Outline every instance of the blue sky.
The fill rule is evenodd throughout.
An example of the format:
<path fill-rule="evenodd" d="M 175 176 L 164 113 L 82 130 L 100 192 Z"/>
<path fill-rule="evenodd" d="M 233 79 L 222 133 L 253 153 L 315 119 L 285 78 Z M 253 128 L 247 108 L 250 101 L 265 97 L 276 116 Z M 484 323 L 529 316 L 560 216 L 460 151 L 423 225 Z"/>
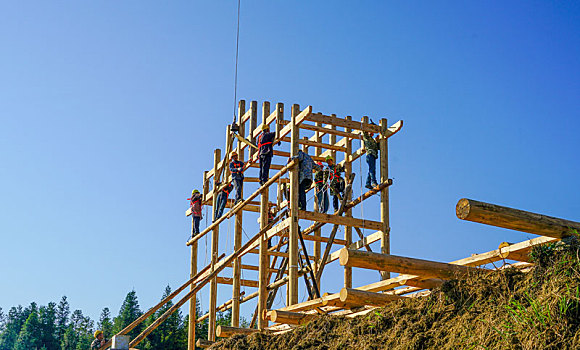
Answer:
<path fill-rule="evenodd" d="M 96 319 L 104 306 L 116 314 L 126 293 L 134 288 L 144 310 L 158 301 L 166 284 L 176 287 L 188 278 L 189 249 L 184 245 L 191 226 L 184 213 L 191 188 L 200 186 L 202 173 L 213 165 L 213 148 L 224 148 L 225 125 L 232 119 L 236 12 L 236 1 L 176 1 L 165 3 L 150 1 L 52 2 L 10 1 L 0 3 L 0 165 L 0 276 L 5 287 L 0 289 L 0 308 L 33 302 L 45 304 L 67 294 L 73 308 L 80 308 Z M 293 102 L 325 113 L 405 121 L 404 129 L 390 140 L 391 214 L 393 254 L 447 261 L 494 249 L 503 241 L 518 242 L 533 236 L 457 220 L 454 209 L 458 198 L 467 197 L 579 221 L 578 136 L 580 129 L 580 7 L 577 2 L 514 1 L 447 2 L 302 2 L 242 1 L 238 98 L 285 103 L 288 111 Z M 338 292 L 340 270 L 333 266 L 327 269 L 322 291 Z M 376 281 L 375 272 L 356 270 L 354 286 Z M 364 202 L 364 217 L 378 219 L 377 198 Z M 222 224 L 222 247 L 231 253 L 231 224 Z M 220 289 L 219 305 L 232 294 L 228 286 Z M 200 267 L 205 263 L 205 240 L 200 241 Z M 202 308 L 207 309 L 207 290 L 203 290 Z M 245 231 L 256 229 L 251 215 Z M 254 307 L 247 306 L 241 311 L 247 317 Z"/>

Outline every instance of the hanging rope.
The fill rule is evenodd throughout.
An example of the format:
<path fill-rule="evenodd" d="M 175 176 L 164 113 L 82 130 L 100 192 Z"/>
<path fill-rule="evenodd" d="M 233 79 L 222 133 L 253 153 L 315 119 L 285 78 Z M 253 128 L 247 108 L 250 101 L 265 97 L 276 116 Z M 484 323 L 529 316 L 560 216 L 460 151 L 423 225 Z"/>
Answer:
<path fill-rule="evenodd" d="M 235 69 L 234 90 L 233 113 L 233 124 L 237 123 L 236 122 L 237 116 L 236 117 L 237 109 L 237 92 L 238 70 L 238 65 L 239 43 L 239 39 L 240 17 L 240 10 L 241 0 L 238 0 L 237 21 L 236 47 L 235 64 Z"/>

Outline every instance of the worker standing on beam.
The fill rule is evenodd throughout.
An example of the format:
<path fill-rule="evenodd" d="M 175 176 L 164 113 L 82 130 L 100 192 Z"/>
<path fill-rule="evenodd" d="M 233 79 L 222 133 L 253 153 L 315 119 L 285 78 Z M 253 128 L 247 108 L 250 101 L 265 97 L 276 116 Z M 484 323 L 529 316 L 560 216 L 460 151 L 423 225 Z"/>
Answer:
<path fill-rule="evenodd" d="M 244 163 L 238 160 L 238 154 L 234 150 L 231 154 L 231 161 L 229 165 L 230 171 L 232 175 L 232 179 L 235 189 L 235 204 L 236 204 L 242 201 L 242 189 L 244 177 L 243 173 L 244 169 Z"/>
<path fill-rule="evenodd" d="M 333 207 L 335 212 L 337 212 L 339 208 L 339 204 L 341 199 L 344 194 L 345 186 L 345 181 L 341 174 L 345 170 L 343 166 L 334 163 L 334 159 L 330 156 L 327 156 L 326 159 L 328 166 L 329 177 L 330 187 L 330 193 L 333 197 Z"/>
<path fill-rule="evenodd" d="M 318 205 L 318 211 L 321 213 L 327 213 L 329 206 L 329 200 L 327 188 L 328 187 L 329 171 L 323 168 L 323 164 L 320 162 L 315 163 L 321 168 L 317 171 L 314 178 L 316 186 L 316 197 Z"/>
<path fill-rule="evenodd" d="M 366 182 L 366 188 L 371 189 L 378 186 L 376 178 L 376 161 L 378 157 L 379 148 L 379 144 L 374 138 L 374 133 L 363 132 L 363 139 L 366 152 L 366 161 L 368 165 L 368 174 Z"/>
<path fill-rule="evenodd" d="M 215 208 L 214 218 L 213 222 L 214 222 L 220 218 L 223 214 L 223 212 L 228 200 L 229 194 L 232 190 L 233 186 L 231 182 L 221 190 L 217 196 L 217 204 Z M 221 185 L 218 182 L 217 186 Z"/>
<path fill-rule="evenodd" d="M 319 171 L 321 170 L 321 167 L 313 161 L 311 157 L 306 153 L 301 150 L 299 150 L 297 155 L 293 157 L 289 158 L 288 164 L 293 160 L 297 159 L 299 163 L 299 191 L 298 189 L 299 199 L 298 208 L 301 210 L 306 210 L 306 190 L 310 188 L 313 178 L 312 174 L 314 170 Z"/>
<path fill-rule="evenodd" d="M 269 172 L 271 161 L 273 154 L 273 144 L 275 137 L 275 132 L 270 132 L 270 127 L 266 123 L 262 127 L 262 132 L 258 140 L 258 141 L 260 168 L 259 181 L 260 185 L 263 185 L 269 178 Z M 280 145 L 280 142 L 277 143 Z"/>
<path fill-rule="evenodd" d="M 191 213 L 193 220 L 193 226 L 192 239 L 196 234 L 200 233 L 199 225 L 202 218 L 202 196 L 200 192 L 195 188 L 192 192 L 191 198 L 189 198 L 190 202 Z"/>

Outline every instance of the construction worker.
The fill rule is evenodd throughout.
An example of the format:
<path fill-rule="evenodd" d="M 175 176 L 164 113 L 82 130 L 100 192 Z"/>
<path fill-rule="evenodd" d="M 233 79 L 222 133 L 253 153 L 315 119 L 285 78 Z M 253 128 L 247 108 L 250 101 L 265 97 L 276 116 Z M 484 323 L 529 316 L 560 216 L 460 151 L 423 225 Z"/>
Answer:
<path fill-rule="evenodd" d="M 314 180 L 316 185 L 316 197 L 318 205 L 318 211 L 321 213 L 327 213 L 329 206 L 329 200 L 327 188 L 328 188 L 329 170 L 325 169 L 321 162 L 317 162 L 316 164 L 321 168 L 315 174 Z"/>
<path fill-rule="evenodd" d="M 371 189 L 378 186 L 376 178 L 376 161 L 378 157 L 379 146 L 378 142 L 374 138 L 374 133 L 370 132 L 363 132 L 363 138 L 364 144 L 366 151 L 366 161 L 368 165 L 368 174 L 366 182 L 366 188 Z"/>
<path fill-rule="evenodd" d="M 231 154 L 231 161 L 229 165 L 230 171 L 232 175 L 232 180 L 234 185 L 235 191 L 235 197 L 234 199 L 236 204 L 242 201 L 242 189 L 244 177 L 243 173 L 244 169 L 244 163 L 238 160 L 238 154 L 234 150 Z"/>
<path fill-rule="evenodd" d="M 227 183 L 229 184 L 225 187 L 218 193 L 216 201 L 217 202 L 215 208 L 214 214 L 214 218 L 213 222 L 214 222 L 220 218 L 223 214 L 224 209 L 227 203 L 228 197 L 230 192 L 232 191 L 233 187 L 232 183 Z M 219 183 L 216 185 L 218 186 L 221 184 Z"/>
<path fill-rule="evenodd" d="M 298 190 L 299 197 L 298 208 L 301 210 L 306 210 L 306 190 L 311 187 L 313 177 L 311 173 L 315 170 L 318 171 L 322 168 L 312 160 L 312 158 L 301 150 L 299 150 L 297 155 L 290 158 L 288 162 L 289 162 L 295 159 L 299 160 L 299 192 Z"/>
<path fill-rule="evenodd" d="M 270 132 L 269 125 L 265 124 L 262 127 L 262 132 L 258 139 L 259 159 L 260 165 L 259 182 L 262 186 L 269 178 L 269 170 L 273 153 L 273 144 L 275 137 L 275 132 Z M 277 143 L 280 145 L 280 142 Z"/>
<path fill-rule="evenodd" d="M 339 208 L 339 204 L 341 199 L 344 194 L 345 186 L 345 182 L 344 178 L 340 174 L 344 171 L 344 167 L 338 164 L 334 164 L 334 160 L 331 156 L 327 156 L 326 159 L 328 167 L 329 175 L 330 189 L 330 193 L 333 197 L 333 207 L 335 212 L 337 212 Z"/>
<path fill-rule="evenodd" d="M 106 342 L 104 338 L 104 335 L 102 331 L 100 330 L 98 330 L 94 332 L 94 338 L 95 338 L 91 344 L 90 349 L 93 350 L 97 350 L 101 348 Z"/>
<path fill-rule="evenodd" d="M 190 200 L 190 205 L 191 213 L 193 220 L 193 230 L 191 238 L 195 237 L 195 235 L 200 233 L 199 225 L 202 218 L 202 196 L 196 188 L 192 192 L 191 198 L 187 198 Z"/>

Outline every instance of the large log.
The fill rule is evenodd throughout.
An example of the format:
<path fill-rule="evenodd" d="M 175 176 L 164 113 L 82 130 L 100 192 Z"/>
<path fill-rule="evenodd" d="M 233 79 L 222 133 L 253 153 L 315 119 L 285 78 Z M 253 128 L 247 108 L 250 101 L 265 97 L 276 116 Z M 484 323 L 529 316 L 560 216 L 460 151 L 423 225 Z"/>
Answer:
<path fill-rule="evenodd" d="M 216 329 L 216 336 L 219 337 L 229 337 L 236 334 L 250 334 L 260 332 L 258 329 L 250 328 L 244 328 L 219 325 Z"/>
<path fill-rule="evenodd" d="M 426 278 L 435 278 L 448 279 L 453 278 L 457 275 L 463 275 L 475 270 L 474 268 L 458 265 L 432 261 L 385 254 L 367 252 L 343 248 L 340 252 L 339 259 L 340 265 L 345 266 L 357 267 L 385 271 L 417 275 Z"/>
<path fill-rule="evenodd" d="M 511 208 L 464 198 L 459 200 L 456 206 L 456 214 L 459 219 L 471 221 L 494 226 L 560 239 L 573 234 L 580 232 L 580 223 L 576 222 L 544 215 Z"/>
<path fill-rule="evenodd" d="M 204 339 L 198 339 L 195 345 L 198 347 L 203 348 L 208 348 L 214 344 L 215 342 Z"/>
<path fill-rule="evenodd" d="M 402 297 L 396 295 L 390 294 L 377 293 L 371 292 L 348 288 L 342 288 L 340 292 L 340 301 L 349 307 L 372 306 L 383 306 L 393 301 L 401 299 Z"/>
<path fill-rule="evenodd" d="M 267 312 L 266 317 L 270 319 L 270 321 L 277 323 L 297 325 L 305 324 L 319 316 L 316 314 L 309 314 L 297 312 L 292 312 L 277 310 L 272 310 Z"/>

